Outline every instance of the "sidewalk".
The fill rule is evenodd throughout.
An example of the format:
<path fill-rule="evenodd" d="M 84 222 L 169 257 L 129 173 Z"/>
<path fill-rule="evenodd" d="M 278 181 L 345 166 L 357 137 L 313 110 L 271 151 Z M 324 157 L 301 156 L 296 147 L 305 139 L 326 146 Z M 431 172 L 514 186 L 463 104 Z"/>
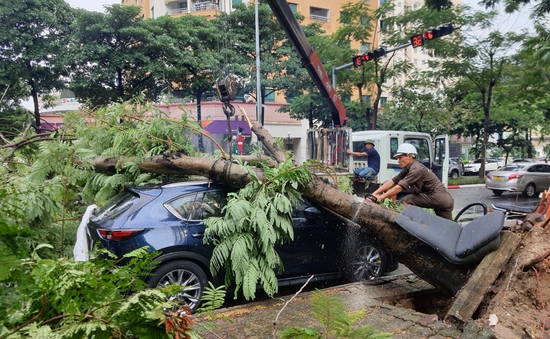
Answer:
<path fill-rule="evenodd" d="M 470 184 L 466 185 L 448 185 L 447 189 L 452 189 L 469 188 L 475 188 L 486 187 L 485 184 Z"/>
<path fill-rule="evenodd" d="M 421 280 L 412 283 L 407 281 L 407 275 L 383 277 L 374 281 L 354 283 L 327 288 L 322 290 L 326 295 L 339 297 L 349 312 L 356 312 L 362 309 L 366 312 L 356 325 L 371 325 L 381 332 L 391 332 L 394 339 L 418 339 L 422 338 L 455 339 L 476 338 L 480 339 L 491 338 L 494 332 L 488 328 L 480 328 L 473 322 L 469 323 L 464 331 L 447 326 L 434 314 L 425 314 L 409 308 L 394 305 L 412 305 L 420 300 L 426 300 L 436 291 L 431 285 Z M 311 328 L 322 331 L 320 324 L 312 312 L 310 296 L 312 292 L 304 292 L 285 305 L 293 296 L 277 296 L 272 299 L 221 309 L 214 313 L 214 321 L 210 316 L 204 315 L 194 319 L 195 324 L 193 327 L 204 339 L 237 338 L 271 339 L 278 338 L 275 332 L 291 326 Z M 210 332 L 204 329 L 209 321 L 213 321 L 216 327 Z"/>

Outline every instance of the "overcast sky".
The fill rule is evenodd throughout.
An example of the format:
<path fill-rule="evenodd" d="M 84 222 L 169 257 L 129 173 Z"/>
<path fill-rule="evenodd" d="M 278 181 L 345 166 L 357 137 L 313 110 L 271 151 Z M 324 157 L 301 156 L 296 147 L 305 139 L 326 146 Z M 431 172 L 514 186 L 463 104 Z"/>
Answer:
<path fill-rule="evenodd" d="M 120 0 L 65 0 L 71 7 L 76 8 L 80 8 L 85 9 L 89 11 L 93 11 L 104 12 L 104 5 L 120 4 Z"/>

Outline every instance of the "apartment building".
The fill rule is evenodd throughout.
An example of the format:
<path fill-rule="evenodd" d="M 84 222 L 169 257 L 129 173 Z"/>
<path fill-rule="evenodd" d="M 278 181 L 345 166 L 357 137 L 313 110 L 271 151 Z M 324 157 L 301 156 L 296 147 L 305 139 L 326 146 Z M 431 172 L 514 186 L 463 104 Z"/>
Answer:
<path fill-rule="evenodd" d="M 176 17 L 186 15 L 197 15 L 213 17 L 223 12 L 229 13 L 234 9 L 234 5 L 240 3 L 248 4 L 254 0 L 121 0 L 121 5 L 141 6 L 143 18 L 156 18 L 160 16 L 167 15 Z M 306 136 L 307 125 L 289 118 L 281 119 L 281 113 L 275 113 L 276 118 L 267 113 L 286 103 L 277 101 L 283 96 L 278 96 L 271 99 L 276 102 L 267 102 L 263 105 L 267 107 L 265 118 L 265 123 L 272 135 L 284 138 L 298 157 L 300 162 L 305 160 Z M 293 12 L 298 12 L 305 16 L 304 24 L 314 22 L 321 23 L 324 30 L 329 34 L 334 33 L 338 28 L 342 5 L 347 3 L 351 0 L 334 0 L 330 1 L 314 0 L 289 0 L 288 3 Z M 410 61 L 421 71 L 426 64 L 429 57 L 426 52 L 419 48 L 407 47 L 396 52 L 395 61 L 400 61 L 406 59 Z M 370 41 L 351 41 L 350 46 L 362 54 L 380 47 L 382 39 L 377 29 Z M 425 0 L 397 0 L 395 4 L 395 14 L 402 12 L 406 6 L 413 8 L 420 8 Z M 370 5 L 372 10 L 376 9 L 387 0 L 356 0 L 365 1 Z M 407 79 L 403 76 L 395 79 L 387 79 L 386 85 L 403 84 Z M 388 99 L 387 91 L 383 93 L 379 104 L 383 106 Z M 375 99 L 365 94 L 362 100 L 371 102 Z M 377 27 L 384 24 L 383 20 L 377 23 Z M 395 46 L 385 46 L 390 48 Z"/>
<path fill-rule="evenodd" d="M 235 4 L 253 2 L 249 0 L 121 0 L 121 5 L 133 5 L 142 7 L 143 18 L 154 18 L 164 15 L 176 16 L 187 15 L 199 15 L 213 17 L 222 11 L 228 13 L 233 10 Z M 318 0 L 289 0 L 288 4 L 294 12 L 299 12 L 305 16 L 305 24 L 316 22 L 322 23 L 322 28 L 329 34 L 334 33 L 338 28 L 342 5 L 349 2 L 349 0 L 323 1 Z M 419 72 L 425 69 L 430 56 L 423 48 L 416 48 L 408 47 L 395 52 L 394 62 L 409 60 Z M 370 41 L 354 41 L 350 42 L 351 47 L 363 53 L 373 50 L 383 45 L 383 38 L 375 31 Z M 424 0 L 396 0 L 394 14 L 402 13 L 406 7 L 417 8 L 423 6 Z M 408 78 L 404 74 L 395 78 L 387 79 L 385 84 L 388 88 L 394 85 L 403 85 Z M 364 1 L 370 4 L 373 11 L 387 0 L 357 0 Z M 388 95 L 384 93 L 380 101 L 381 106 L 388 100 Z M 383 20 L 375 24 L 377 28 L 384 24 Z M 365 95 L 363 100 L 370 101 L 370 96 Z M 395 46 L 384 46 L 390 48 Z"/>

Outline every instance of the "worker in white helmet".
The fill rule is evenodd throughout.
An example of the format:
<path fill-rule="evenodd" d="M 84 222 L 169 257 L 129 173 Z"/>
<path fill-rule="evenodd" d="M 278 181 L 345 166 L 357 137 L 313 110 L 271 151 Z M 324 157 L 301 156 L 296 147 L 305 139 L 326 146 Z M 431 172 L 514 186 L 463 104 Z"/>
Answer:
<path fill-rule="evenodd" d="M 452 220 L 452 212 L 454 208 L 454 199 L 436 175 L 422 164 L 415 160 L 417 153 L 416 147 L 408 143 L 404 143 L 399 146 L 395 155 L 398 159 L 398 164 L 403 170 L 390 180 L 386 182 L 373 192 L 373 198 L 378 202 L 386 198 L 394 196 L 406 189 L 410 189 L 412 193 L 404 197 L 402 201 L 405 206 L 409 205 L 413 205 L 424 208 L 433 208 L 437 216 Z"/>

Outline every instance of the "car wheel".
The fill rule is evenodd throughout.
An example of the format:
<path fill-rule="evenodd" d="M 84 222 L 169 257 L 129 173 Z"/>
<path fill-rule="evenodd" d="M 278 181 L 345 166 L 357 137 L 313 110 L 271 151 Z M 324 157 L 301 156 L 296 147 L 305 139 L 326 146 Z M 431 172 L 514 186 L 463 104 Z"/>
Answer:
<path fill-rule="evenodd" d="M 499 190 L 492 190 L 493 194 L 497 196 L 501 196 L 503 193 L 503 191 Z"/>
<path fill-rule="evenodd" d="M 161 288 L 169 285 L 176 284 L 180 285 L 184 288 L 181 291 L 184 300 L 190 308 L 191 312 L 195 312 L 200 305 L 202 294 L 204 289 L 207 285 L 207 276 L 201 268 L 193 262 L 182 260 L 177 260 L 162 264 L 151 273 L 153 274 L 147 281 L 148 286 L 152 288 Z"/>
<path fill-rule="evenodd" d="M 386 272 L 387 262 L 387 258 L 386 253 L 375 247 L 371 244 L 367 244 L 357 249 L 355 254 L 350 263 L 351 275 L 352 280 L 354 281 L 373 280 L 381 276 Z"/>
<path fill-rule="evenodd" d="M 534 184 L 533 183 L 529 183 L 531 184 L 528 184 L 523 192 L 523 195 L 526 197 L 531 197 L 535 196 L 536 192 L 536 188 Z"/>
<path fill-rule="evenodd" d="M 459 175 L 458 171 L 457 170 L 453 170 L 451 174 L 452 179 L 458 179 Z"/>

